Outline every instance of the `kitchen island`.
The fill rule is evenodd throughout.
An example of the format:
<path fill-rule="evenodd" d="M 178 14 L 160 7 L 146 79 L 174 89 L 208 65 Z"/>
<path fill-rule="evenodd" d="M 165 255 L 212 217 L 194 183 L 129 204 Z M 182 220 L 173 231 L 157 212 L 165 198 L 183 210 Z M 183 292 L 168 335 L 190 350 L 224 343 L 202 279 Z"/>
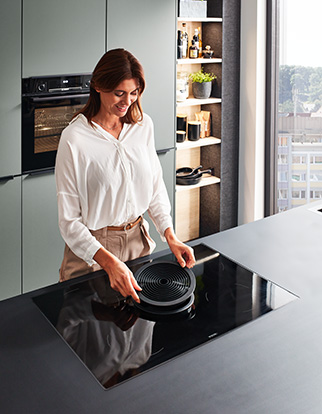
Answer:
<path fill-rule="evenodd" d="M 322 211 L 322 203 L 318 202 L 195 241 L 191 245 L 204 244 L 295 295 L 296 300 L 190 350 L 137 376 L 111 388 L 104 389 L 58 333 L 34 302 L 33 298 L 59 291 L 62 285 L 56 285 L 0 302 L 1 315 L 0 330 L 0 371 L 1 383 L 0 406 L 3 413 L 107 413 L 165 413 L 274 414 L 281 413 L 285 414 L 322 413 Z M 150 257 L 159 257 L 159 253 Z"/>

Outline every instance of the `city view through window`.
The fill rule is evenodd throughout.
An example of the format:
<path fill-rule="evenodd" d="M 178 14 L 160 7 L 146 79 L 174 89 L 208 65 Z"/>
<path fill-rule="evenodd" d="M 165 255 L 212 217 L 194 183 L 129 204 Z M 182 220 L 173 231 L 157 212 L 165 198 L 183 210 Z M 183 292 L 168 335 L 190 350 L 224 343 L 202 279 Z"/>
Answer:
<path fill-rule="evenodd" d="M 277 138 L 277 178 L 277 211 L 280 212 L 322 198 L 322 52 L 320 44 L 322 36 L 322 27 L 321 23 L 322 7 L 322 0 L 306 0 L 305 5 L 299 0 L 280 0 L 279 55 L 279 66 Z"/>

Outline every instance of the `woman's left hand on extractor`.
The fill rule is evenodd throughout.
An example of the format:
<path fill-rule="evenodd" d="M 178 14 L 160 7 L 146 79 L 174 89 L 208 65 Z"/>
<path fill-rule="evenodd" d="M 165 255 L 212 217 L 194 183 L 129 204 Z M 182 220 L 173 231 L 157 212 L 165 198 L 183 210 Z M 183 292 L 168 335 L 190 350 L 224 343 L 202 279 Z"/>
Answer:
<path fill-rule="evenodd" d="M 168 227 L 165 232 L 164 235 L 170 248 L 172 252 L 175 256 L 178 262 L 181 267 L 185 267 L 192 268 L 195 264 L 195 259 L 193 249 L 189 246 L 181 242 L 177 237 L 171 227 Z"/>

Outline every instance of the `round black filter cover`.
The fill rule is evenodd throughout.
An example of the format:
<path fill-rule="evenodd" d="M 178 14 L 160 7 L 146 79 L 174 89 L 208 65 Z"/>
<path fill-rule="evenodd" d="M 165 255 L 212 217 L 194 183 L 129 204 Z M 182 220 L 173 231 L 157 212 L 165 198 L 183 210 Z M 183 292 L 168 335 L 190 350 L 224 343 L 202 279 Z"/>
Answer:
<path fill-rule="evenodd" d="M 169 261 L 153 261 L 140 268 L 134 275 L 142 289 L 138 294 L 141 301 L 154 306 L 170 307 L 181 303 L 189 298 L 194 291 L 196 284 L 195 276 L 191 269 L 181 267 L 178 263 Z"/>

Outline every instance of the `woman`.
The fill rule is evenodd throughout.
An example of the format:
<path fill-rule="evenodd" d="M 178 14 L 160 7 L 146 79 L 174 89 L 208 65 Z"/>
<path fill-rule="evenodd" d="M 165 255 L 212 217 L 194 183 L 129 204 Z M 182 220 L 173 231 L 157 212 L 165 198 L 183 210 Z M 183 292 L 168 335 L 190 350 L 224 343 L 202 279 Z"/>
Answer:
<path fill-rule="evenodd" d="M 66 243 L 60 274 L 61 281 L 75 277 L 103 268 L 108 275 L 111 287 L 125 297 L 132 296 L 135 301 L 139 302 L 137 291 L 141 290 L 130 270 L 124 262 L 149 254 L 153 251 L 155 244 L 149 235 L 147 222 L 141 217 L 147 210 L 161 237 L 165 239 L 181 266 L 193 267 L 195 261 L 192 249 L 178 240 L 173 230 L 168 196 L 162 177 L 162 170 L 154 147 L 153 124 L 149 116 L 142 112 L 140 101 L 145 85 L 142 66 L 134 56 L 124 49 L 117 49 L 106 52 L 96 66 L 92 76 L 89 99 L 86 105 L 63 131 L 58 149 L 56 163 L 56 180 L 60 231 Z"/>

